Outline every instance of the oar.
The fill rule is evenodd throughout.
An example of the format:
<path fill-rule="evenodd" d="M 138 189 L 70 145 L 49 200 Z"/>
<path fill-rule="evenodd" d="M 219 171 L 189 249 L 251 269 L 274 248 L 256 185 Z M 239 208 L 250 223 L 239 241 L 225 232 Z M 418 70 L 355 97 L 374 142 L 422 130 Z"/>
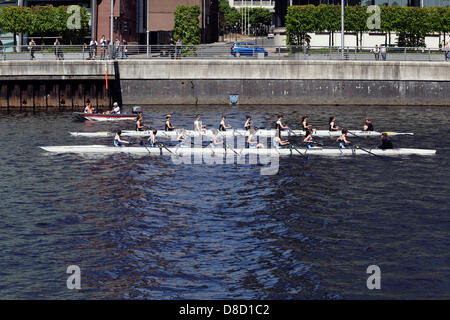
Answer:
<path fill-rule="evenodd" d="M 291 144 L 291 148 L 297 151 L 300 155 L 306 159 L 308 159 L 308 156 L 298 150 L 294 144 Z"/>
<path fill-rule="evenodd" d="M 383 157 L 385 156 L 375 154 L 373 153 L 372 152 L 360 147 L 360 146 L 357 145 L 353 146 L 357 149 L 361 149 L 363 151 L 368 152 L 366 153 L 370 154 L 374 156 Z M 361 138 L 361 137 L 350 131 L 346 131 L 356 137 Z"/>
<path fill-rule="evenodd" d="M 174 153 L 169 149 L 162 143 L 161 142 L 158 146 L 161 148 L 162 146 L 164 148 L 171 153 Z"/>

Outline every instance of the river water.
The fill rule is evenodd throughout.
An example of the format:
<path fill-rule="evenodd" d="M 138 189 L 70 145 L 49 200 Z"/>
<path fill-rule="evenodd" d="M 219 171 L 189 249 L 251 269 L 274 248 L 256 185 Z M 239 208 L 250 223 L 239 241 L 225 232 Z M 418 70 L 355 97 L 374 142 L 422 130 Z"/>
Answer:
<path fill-rule="evenodd" d="M 303 159 L 299 157 L 281 158 L 277 175 L 260 175 L 261 166 L 246 164 L 213 165 L 201 164 L 174 164 L 169 157 L 91 156 L 48 154 L 37 147 L 43 145 L 105 144 L 111 139 L 70 138 L 67 131 L 99 131 L 117 128 L 133 128 L 135 124 L 79 123 L 69 114 L 0 114 L 0 195 L 0 298 L 5 299 L 232 299 L 307 299 L 450 298 L 450 220 L 449 201 L 450 109 L 439 107 L 360 107 L 274 106 L 258 107 L 198 106 L 147 106 L 145 110 L 145 123 L 162 128 L 164 113 L 172 112 L 174 125 L 191 128 L 194 114 L 201 113 L 204 123 L 217 125 L 224 112 L 233 127 L 242 127 L 246 114 L 252 114 L 255 124 L 265 128 L 273 122 L 277 113 L 283 113 L 287 124 L 299 127 L 302 114 L 309 114 L 311 124 L 320 129 L 326 129 L 328 116 L 337 115 L 337 123 L 353 129 L 361 128 L 364 117 L 371 117 L 377 130 L 414 132 L 415 136 L 392 137 L 395 146 L 437 149 L 437 155 L 429 157 L 414 156 L 391 159 L 370 156 Z M 368 290 L 366 268 L 377 264 L 381 271 L 381 290 Z M 67 290 L 68 265 L 78 265 L 81 270 L 81 290 Z M 360 139 L 348 137 L 363 147 L 378 146 L 378 138 Z M 335 146 L 335 142 L 328 138 L 320 140 L 327 146 Z"/>

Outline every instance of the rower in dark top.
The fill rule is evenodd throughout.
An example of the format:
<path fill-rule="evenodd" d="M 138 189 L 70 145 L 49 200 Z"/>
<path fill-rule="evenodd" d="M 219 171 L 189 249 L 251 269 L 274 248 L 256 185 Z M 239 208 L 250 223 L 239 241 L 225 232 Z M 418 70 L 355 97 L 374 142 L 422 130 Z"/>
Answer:
<path fill-rule="evenodd" d="M 330 117 L 329 122 L 329 131 L 338 131 L 339 129 L 339 125 L 338 127 L 335 123 L 336 119 L 336 117 L 332 116 L 334 117 Z"/>
<path fill-rule="evenodd" d="M 348 132 L 346 128 L 343 128 L 341 133 L 343 134 L 335 141 L 339 142 L 339 148 L 348 148 L 348 145 L 352 143 L 348 140 L 347 139 L 347 132 Z"/>
<path fill-rule="evenodd" d="M 219 126 L 219 131 L 226 131 L 226 129 L 231 129 L 231 126 L 227 126 L 225 122 L 226 121 L 226 117 L 227 116 L 223 115 Z"/>
<path fill-rule="evenodd" d="M 381 149 L 392 149 L 394 148 L 392 143 L 388 136 L 389 135 L 385 132 L 383 132 L 381 138 L 382 144 L 376 148 Z"/>
<path fill-rule="evenodd" d="M 363 131 L 374 131 L 374 128 L 372 123 L 370 119 L 368 118 L 366 118 L 365 121 L 364 128 L 363 126 Z"/>
<path fill-rule="evenodd" d="M 143 123 L 143 117 L 142 113 L 139 113 L 138 117 L 137 115 L 136 127 L 136 131 L 143 131 L 147 128 L 146 127 Z"/>
<path fill-rule="evenodd" d="M 283 116 L 282 115 L 278 115 L 277 120 L 275 125 L 275 129 L 276 129 L 279 136 L 280 138 L 281 136 L 281 130 L 285 129 L 289 129 L 289 126 L 287 126 L 283 125 L 282 120 L 283 120 Z"/>
<path fill-rule="evenodd" d="M 174 125 L 173 127 L 170 121 L 171 119 L 171 115 L 169 114 L 167 115 L 166 116 L 165 127 L 165 131 L 172 131 L 175 129 Z"/>
<path fill-rule="evenodd" d="M 313 127 L 307 123 L 309 122 L 307 122 L 309 117 L 306 115 L 305 114 L 302 118 L 302 130 L 306 132 L 309 130 L 310 131 L 312 132 L 310 133 L 315 133 L 316 131 L 316 129 L 315 128 L 311 128 Z"/>
<path fill-rule="evenodd" d="M 247 131 L 251 129 L 253 125 L 251 116 L 247 115 L 246 116 L 246 121 L 244 125 L 245 130 L 247 130 Z"/>

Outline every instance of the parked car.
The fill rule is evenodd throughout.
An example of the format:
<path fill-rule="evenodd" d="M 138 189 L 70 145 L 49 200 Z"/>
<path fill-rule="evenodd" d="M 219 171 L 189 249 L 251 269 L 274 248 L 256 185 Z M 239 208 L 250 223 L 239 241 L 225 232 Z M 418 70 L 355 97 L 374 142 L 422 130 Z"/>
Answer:
<path fill-rule="evenodd" d="M 268 33 L 267 38 L 270 39 L 274 39 L 274 33 Z"/>
<path fill-rule="evenodd" d="M 264 53 L 264 57 L 265 56 L 269 55 L 267 54 L 269 53 L 262 48 L 258 47 L 253 43 L 247 42 L 241 42 L 237 43 L 234 43 L 232 47 L 231 48 L 231 54 L 236 57 L 243 55 L 251 56 L 256 55 L 259 53 Z"/>

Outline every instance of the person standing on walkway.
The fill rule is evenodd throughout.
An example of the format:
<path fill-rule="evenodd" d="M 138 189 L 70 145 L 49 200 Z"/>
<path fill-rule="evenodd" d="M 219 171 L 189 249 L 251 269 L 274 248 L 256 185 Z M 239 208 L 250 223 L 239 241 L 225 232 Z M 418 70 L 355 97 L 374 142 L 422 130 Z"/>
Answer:
<path fill-rule="evenodd" d="M 98 44 L 96 40 L 95 39 L 91 39 L 90 44 L 90 50 L 89 55 L 90 59 L 95 59 L 96 56 L 96 52 Z"/>
<path fill-rule="evenodd" d="M 114 58 L 119 58 L 120 46 L 120 40 L 117 38 L 115 42 L 115 48 L 114 52 L 115 51 L 113 59 Z"/>
<path fill-rule="evenodd" d="M 181 39 L 179 38 L 176 43 L 176 57 L 177 59 L 181 59 L 182 43 Z"/>
<path fill-rule="evenodd" d="M 444 48 L 445 60 L 445 61 L 449 61 L 450 59 L 450 50 L 449 43 L 448 40 L 445 44 Z"/>
<path fill-rule="evenodd" d="M 379 59 L 380 51 L 380 49 L 377 44 L 373 50 L 374 56 L 375 56 L 375 60 L 378 61 Z"/>
<path fill-rule="evenodd" d="M 102 60 L 105 59 L 106 53 L 106 39 L 104 35 L 103 35 L 100 40 L 101 52 L 101 58 Z"/>
<path fill-rule="evenodd" d="M 34 40 L 35 39 L 31 39 L 29 43 L 28 49 L 30 50 L 30 59 L 33 60 L 35 59 L 34 53 L 36 49 L 35 48 L 36 44 Z"/>
<path fill-rule="evenodd" d="M 0 37 L 0 54 L 3 60 L 5 60 L 5 54 L 2 40 L 1 39 Z"/>
<path fill-rule="evenodd" d="M 381 49 L 380 47 L 380 51 L 382 56 L 383 61 L 386 61 L 386 49 L 385 45 L 380 45 Z"/>
<path fill-rule="evenodd" d="M 58 38 L 56 38 L 54 44 L 54 46 L 55 56 L 57 60 L 63 60 L 62 50 L 61 45 Z"/>
<path fill-rule="evenodd" d="M 128 53 L 127 55 L 128 50 L 127 46 L 128 44 L 126 40 L 124 38 L 123 42 L 122 51 L 122 59 L 128 59 Z"/>

